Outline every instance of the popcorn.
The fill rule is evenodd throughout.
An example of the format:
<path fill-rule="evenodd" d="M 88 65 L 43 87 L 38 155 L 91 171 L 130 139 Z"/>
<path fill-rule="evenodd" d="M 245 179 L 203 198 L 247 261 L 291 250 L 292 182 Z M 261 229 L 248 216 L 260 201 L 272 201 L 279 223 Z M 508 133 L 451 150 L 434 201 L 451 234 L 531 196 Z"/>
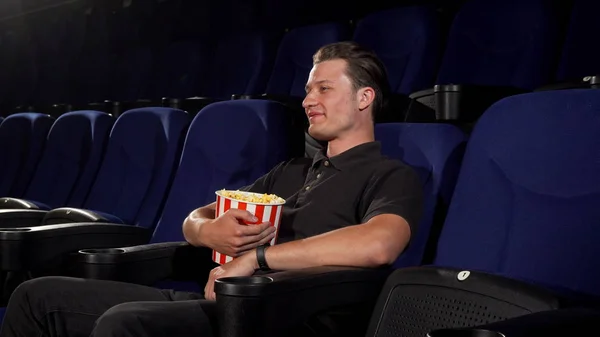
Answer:
<path fill-rule="evenodd" d="M 221 196 L 233 199 L 237 201 L 248 202 L 258 204 L 281 204 L 286 203 L 284 199 L 274 194 L 260 194 L 256 193 L 239 191 L 240 190 L 233 191 L 223 190 L 219 191 Z"/>
<path fill-rule="evenodd" d="M 222 189 L 216 192 L 216 217 L 220 216 L 230 209 L 238 209 L 245 210 L 256 216 L 257 222 L 242 221 L 247 225 L 256 225 L 265 222 L 269 222 L 271 226 L 276 228 L 276 236 L 271 240 L 270 244 L 274 245 L 277 240 L 283 207 L 286 201 L 282 198 L 274 194 L 266 194 L 247 192 L 237 190 L 235 191 Z M 212 258 L 216 263 L 223 264 L 232 261 L 234 258 L 213 250 L 212 254 Z"/>

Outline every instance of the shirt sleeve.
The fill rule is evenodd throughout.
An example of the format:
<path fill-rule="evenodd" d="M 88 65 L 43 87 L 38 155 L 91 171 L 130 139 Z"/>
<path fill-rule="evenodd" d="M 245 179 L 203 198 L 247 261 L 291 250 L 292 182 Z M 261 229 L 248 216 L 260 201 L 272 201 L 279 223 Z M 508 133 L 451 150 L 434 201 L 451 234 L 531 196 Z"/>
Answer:
<path fill-rule="evenodd" d="M 269 194 L 272 188 L 273 183 L 281 173 L 286 162 L 281 162 L 268 172 L 259 178 L 253 183 L 240 188 L 238 189 L 241 191 L 257 193 L 265 193 Z"/>
<path fill-rule="evenodd" d="M 423 188 L 419 178 L 415 171 L 408 166 L 398 167 L 386 173 L 377 177 L 365 194 L 365 198 L 364 203 L 366 207 L 362 221 L 363 224 L 375 216 L 383 214 L 394 214 L 400 216 L 407 221 L 411 230 L 411 237 L 415 235 L 423 210 Z"/>

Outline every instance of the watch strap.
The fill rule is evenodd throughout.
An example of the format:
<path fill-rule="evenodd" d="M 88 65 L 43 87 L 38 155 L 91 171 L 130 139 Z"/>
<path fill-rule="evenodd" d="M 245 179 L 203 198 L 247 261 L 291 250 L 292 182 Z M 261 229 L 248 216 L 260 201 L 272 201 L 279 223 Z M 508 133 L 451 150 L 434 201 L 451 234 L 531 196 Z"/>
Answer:
<path fill-rule="evenodd" d="M 267 271 L 271 270 L 268 265 L 266 260 L 265 253 L 266 249 L 270 246 L 267 244 L 257 247 L 256 251 L 256 255 L 259 268 L 259 270 L 266 271 Z"/>

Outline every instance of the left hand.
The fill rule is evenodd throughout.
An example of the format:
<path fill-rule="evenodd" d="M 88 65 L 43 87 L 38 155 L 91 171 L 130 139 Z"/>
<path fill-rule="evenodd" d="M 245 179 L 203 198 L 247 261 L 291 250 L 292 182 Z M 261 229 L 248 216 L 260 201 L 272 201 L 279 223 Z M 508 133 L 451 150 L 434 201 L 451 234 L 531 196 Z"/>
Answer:
<path fill-rule="evenodd" d="M 214 291 L 214 284 L 217 279 L 226 277 L 247 276 L 253 275 L 258 266 L 255 251 L 253 250 L 227 263 L 210 270 L 209 278 L 204 290 L 205 299 L 216 301 L 216 295 Z"/>

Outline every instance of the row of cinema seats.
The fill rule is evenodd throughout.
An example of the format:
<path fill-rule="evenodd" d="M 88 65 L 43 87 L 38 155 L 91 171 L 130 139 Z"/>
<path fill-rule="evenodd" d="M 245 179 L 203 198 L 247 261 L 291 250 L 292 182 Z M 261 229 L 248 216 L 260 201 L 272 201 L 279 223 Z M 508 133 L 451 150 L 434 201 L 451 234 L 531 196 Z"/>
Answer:
<path fill-rule="evenodd" d="M 390 76 L 390 84 L 395 97 L 381 121 L 463 120 L 472 123 L 493 102 L 510 95 L 538 90 L 595 86 L 597 81 L 594 76 L 598 72 L 596 47 L 588 42 L 594 38 L 593 20 L 587 17 L 599 9 L 597 0 L 575 0 L 572 6 L 560 1 L 530 0 L 471 0 L 461 6 L 446 34 L 436 9 L 425 6 L 407 6 L 371 13 L 357 21 L 355 27 L 346 23 L 332 22 L 300 27 L 287 32 L 279 42 L 272 32 L 251 31 L 218 38 L 214 45 L 200 40 L 179 40 L 157 53 L 139 46 L 124 54 L 115 71 L 113 83 L 107 80 L 109 57 L 98 50 L 80 58 L 88 68 L 78 72 L 84 81 L 70 81 L 77 90 L 69 100 L 59 100 L 72 104 L 56 106 L 61 111 L 86 107 L 93 101 L 91 108 L 110 112 L 114 115 L 135 107 L 162 105 L 194 112 L 211 102 L 236 98 L 269 98 L 299 107 L 299 97 L 304 96 L 304 85 L 312 61 L 311 56 L 321 45 L 344 40 L 353 40 L 372 48 L 384 62 Z M 52 93 L 59 85 L 42 91 L 52 101 Z M 108 88 L 118 90 L 119 94 L 107 92 Z M 92 64 L 99 69 L 88 69 Z"/>
<path fill-rule="evenodd" d="M 222 279 L 217 282 L 217 307 L 221 320 L 219 336 L 280 336 L 316 313 L 363 303 L 363 313 L 348 321 L 346 336 L 364 336 L 369 318 L 364 314 L 364 307 L 372 314 L 367 336 L 423 336 L 429 331 L 448 327 L 475 326 L 500 321 L 517 336 L 527 328 L 540 328 L 527 319 L 541 315 L 545 325 L 571 317 L 558 309 L 596 306 L 600 290 L 597 264 L 600 214 L 600 91 L 589 89 L 577 89 L 524 94 L 501 100 L 486 111 L 469 136 L 450 124 L 394 123 L 376 125 L 376 138 L 382 142 L 384 153 L 412 165 L 421 177 L 425 193 L 425 213 L 411 244 L 391 269 L 366 270 L 358 268 L 326 267 L 277 273 L 273 275 Z M 86 200 L 77 206 L 91 211 L 60 208 L 69 201 L 40 200 L 54 210 L 49 212 L 30 208 L 39 203 L 3 199 L 12 208 L 0 212 L 0 269 L 4 274 L 6 295 L 22 279 L 52 274 L 116 280 L 177 289 L 201 290 L 207 275 L 211 252 L 182 243 L 181 222 L 189 211 L 214 199 L 214 190 L 244 186 L 285 157 L 285 107 L 271 101 L 253 100 L 213 103 L 198 113 L 187 129 L 187 115 L 177 110 L 158 108 L 128 111 L 117 119 L 106 139 L 106 149 Z M 69 137 L 94 123 L 87 122 L 55 137 L 52 131 L 71 116 L 103 115 L 91 112 L 73 112 L 55 121 L 46 142 L 45 151 L 58 150 L 50 161 L 58 163 L 48 181 L 83 176 L 81 169 L 72 174 L 61 175 L 70 159 L 92 151 L 62 151 L 73 145 Z M 22 118 L 30 122 L 42 116 L 29 114 L 9 116 L 0 126 L 0 135 L 12 131 L 11 120 Z M 24 214 L 37 214 L 29 224 L 15 221 Z M 35 136 L 22 138 L 33 148 Z M 16 144 L 3 136 L 1 144 Z M 65 183 L 72 190 L 78 183 Z M 13 197 L 30 198 L 27 193 Z M 27 191 L 37 188 L 32 183 Z"/>

